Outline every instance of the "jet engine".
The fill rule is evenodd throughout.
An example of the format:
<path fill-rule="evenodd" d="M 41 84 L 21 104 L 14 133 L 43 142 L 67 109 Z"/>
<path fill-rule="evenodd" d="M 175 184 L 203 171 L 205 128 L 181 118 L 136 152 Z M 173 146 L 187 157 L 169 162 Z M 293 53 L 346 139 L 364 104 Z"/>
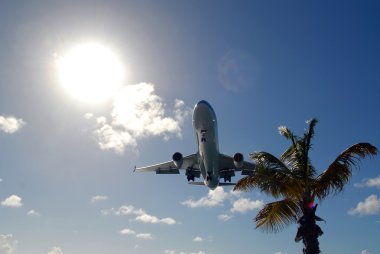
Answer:
<path fill-rule="evenodd" d="M 243 155 L 240 153 L 235 153 L 233 157 L 235 167 L 238 169 L 242 167 L 243 167 L 244 159 Z"/>
<path fill-rule="evenodd" d="M 183 163 L 183 155 L 181 153 L 177 152 L 175 152 L 172 157 L 174 163 L 177 168 L 181 168 L 181 167 Z"/>

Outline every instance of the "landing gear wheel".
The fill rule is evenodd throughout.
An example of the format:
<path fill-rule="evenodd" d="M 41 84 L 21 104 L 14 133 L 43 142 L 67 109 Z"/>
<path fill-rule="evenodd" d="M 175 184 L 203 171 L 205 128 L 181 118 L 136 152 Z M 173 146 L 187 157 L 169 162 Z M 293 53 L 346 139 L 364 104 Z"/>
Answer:
<path fill-rule="evenodd" d="M 231 177 L 229 176 L 225 177 L 224 178 L 224 182 L 231 182 Z"/>

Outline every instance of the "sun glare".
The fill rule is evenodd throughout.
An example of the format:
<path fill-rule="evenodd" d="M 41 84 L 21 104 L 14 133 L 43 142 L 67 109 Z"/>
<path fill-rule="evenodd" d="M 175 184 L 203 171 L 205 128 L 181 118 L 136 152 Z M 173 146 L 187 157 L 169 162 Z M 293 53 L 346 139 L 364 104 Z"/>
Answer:
<path fill-rule="evenodd" d="M 122 84 L 124 80 L 124 68 L 123 66 L 115 54 L 108 48 L 100 44 L 94 43 L 85 43 L 77 46 L 68 51 L 65 55 L 58 58 L 58 73 L 60 82 L 67 91 L 75 98 L 79 100 L 91 103 L 97 103 L 109 99 Z"/>

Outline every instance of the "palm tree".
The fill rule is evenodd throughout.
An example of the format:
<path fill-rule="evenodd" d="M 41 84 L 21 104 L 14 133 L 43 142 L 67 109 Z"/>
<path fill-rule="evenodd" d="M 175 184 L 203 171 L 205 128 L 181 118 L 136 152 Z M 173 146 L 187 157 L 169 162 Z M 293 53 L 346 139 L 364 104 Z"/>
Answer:
<path fill-rule="evenodd" d="M 286 149 L 279 159 L 269 153 L 261 151 L 250 154 L 250 158 L 256 163 L 256 169 L 252 174 L 240 179 L 233 190 L 249 191 L 256 188 L 269 195 L 281 200 L 266 204 L 258 213 L 255 218 L 256 228 L 260 228 L 267 232 L 278 232 L 288 225 L 297 222 L 299 225 L 295 241 L 303 240 L 304 247 L 303 254 L 316 254 L 320 253 L 318 238 L 324 233 L 316 223 L 316 221 L 324 220 L 315 215 L 318 204 L 314 204 L 316 200 L 321 201 L 331 194 L 336 194 L 342 191 L 346 183 L 350 180 L 353 168 L 358 168 L 360 160 L 368 156 L 373 156 L 377 154 L 377 148 L 368 143 L 358 143 L 353 145 L 341 153 L 323 173 L 319 174 L 312 164 L 309 158 L 309 151 L 312 147 L 311 140 L 314 136 L 314 131 L 317 121 L 315 118 L 307 121 L 308 127 L 303 136 L 299 137 L 293 134 L 287 127 L 283 126 L 279 127 L 279 131 L 282 136 L 291 141 L 290 147 Z"/>

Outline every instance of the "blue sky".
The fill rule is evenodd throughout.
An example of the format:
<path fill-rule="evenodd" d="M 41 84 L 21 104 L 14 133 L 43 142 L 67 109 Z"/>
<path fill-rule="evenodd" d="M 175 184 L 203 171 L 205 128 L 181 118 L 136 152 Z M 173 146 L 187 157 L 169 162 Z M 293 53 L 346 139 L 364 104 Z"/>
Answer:
<path fill-rule="evenodd" d="M 135 165 L 142 166 L 169 160 L 175 151 L 190 154 L 196 151 L 195 137 L 191 123 L 191 110 L 197 101 L 204 99 L 210 102 L 218 117 L 220 149 L 225 154 L 243 153 L 247 159 L 250 152 L 263 150 L 279 156 L 288 144 L 278 133 L 277 126 L 284 125 L 301 135 L 306 127 L 305 121 L 313 117 L 319 118 L 311 158 L 317 169 L 323 172 L 339 153 L 354 143 L 366 141 L 380 147 L 380 70 L 380 4 L 376 1 L 67 1 L 38 1 L 2 1 L 0 5 L 0 204 L 0 253 L 33 254 L 125 253 L 202 254 L 250 253 L 281 254 L 301 253 L 302 244 L 294 242 L 296 226 L 291 226 L 277 234 L 267 234 L 255 229 L 253 219 L 261 205 L 272 200 L 258 191 L 247 193 L 233 193 L 230 188 L 219 188 L 212 192 L 205 188 L 188 185 L 184 174 L 165 176 L 132 172 Z M 318 214 L 328 222 L 320 224 L 325 234 L 319 239 L 323 253 L 373 254 L 380 253 L 378 238 L 380 231 L 380 157 L 363 161 L 343 193 L 325 200 L 318 208 Z M 125 75 L 115 94 L 98 103 L 85 101 L 65 90 L 59 77 L 59 59 L 64 59 L 73 47 L 94 43 L 110 50 L 123 68 Z"/>

